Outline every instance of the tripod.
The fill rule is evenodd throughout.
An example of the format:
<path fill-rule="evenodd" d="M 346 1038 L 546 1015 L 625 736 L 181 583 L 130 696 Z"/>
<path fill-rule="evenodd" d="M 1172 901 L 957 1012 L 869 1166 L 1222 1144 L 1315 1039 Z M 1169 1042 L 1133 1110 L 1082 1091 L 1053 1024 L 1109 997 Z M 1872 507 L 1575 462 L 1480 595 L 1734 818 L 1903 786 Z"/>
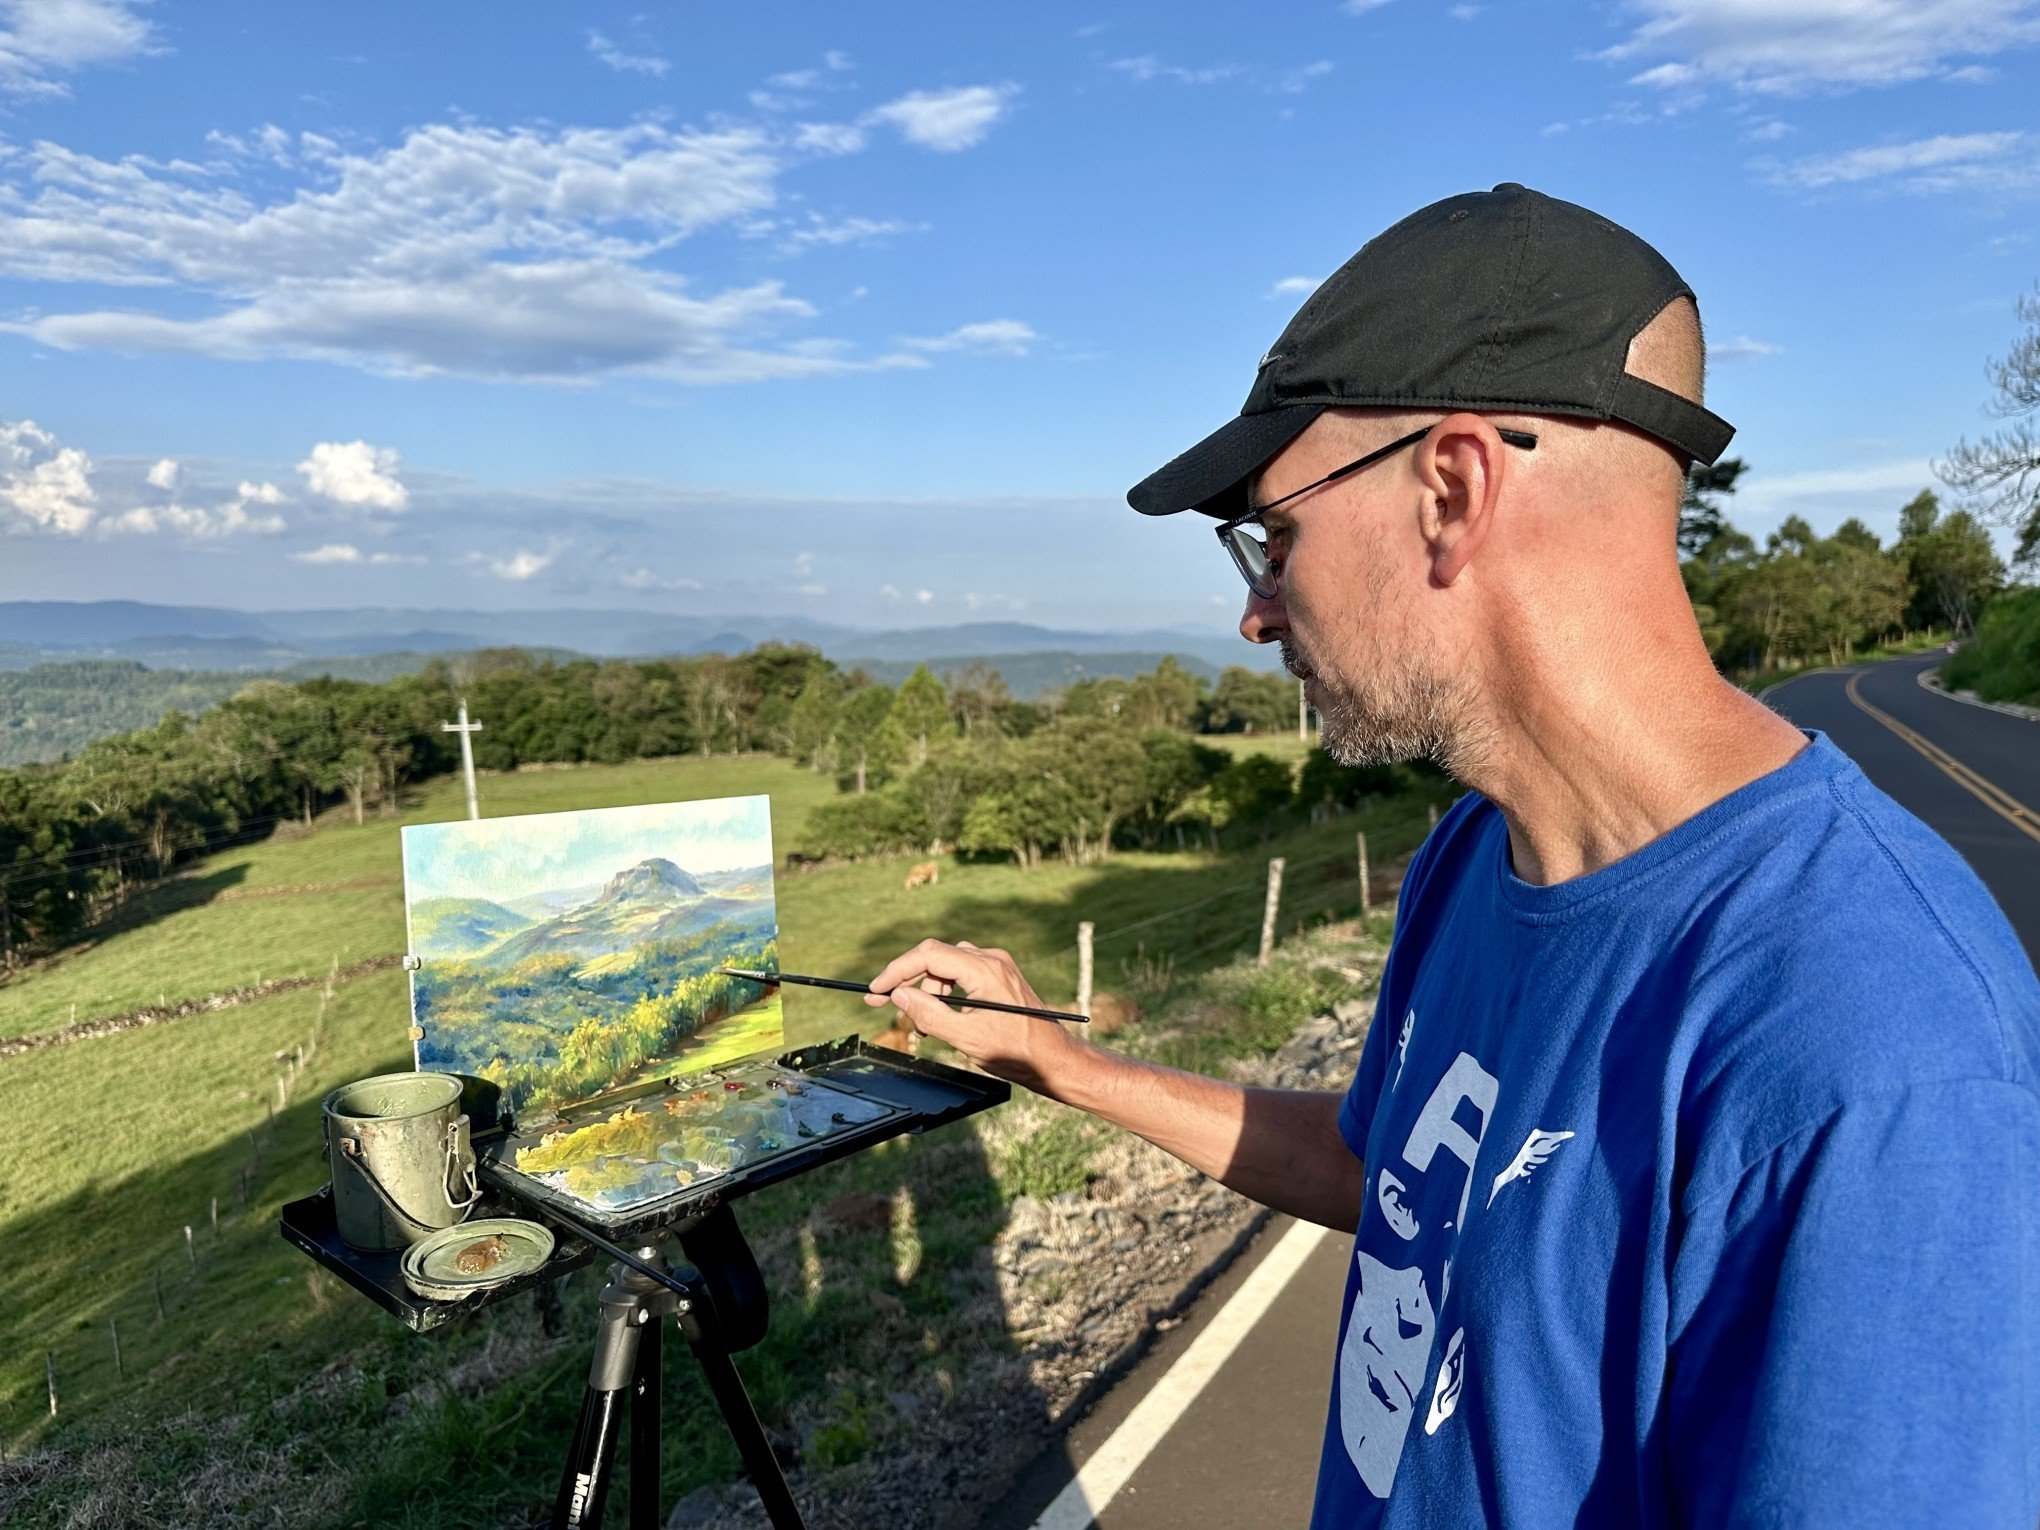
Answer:
<path fill-rule="evenodd" d="M 622 1419 L 627 1410 L 631 1441 L 630 1530 L 658 1530 L 662 1523 L 660 1443 L 663 1318 L 671 1313 L 689 1344 L 775 1530 L 803 1530 L 803 1520 L 732 1360 L 732 1353 L 756 1345 L 766 1332 L 767 1300 L 759 1270 L 729 1207 L 724 1204 L 681 1223 L 674 1230 L 686 1259 L 670 1265 L 655 1244 L 628 1250 L 562 1217 L 563 1228 L 617 1260 L 599 1297 L 599 1324 L 587 1388 L 551 1520 L 551 1530 L 592 1530 L 601 1523 Z"/>

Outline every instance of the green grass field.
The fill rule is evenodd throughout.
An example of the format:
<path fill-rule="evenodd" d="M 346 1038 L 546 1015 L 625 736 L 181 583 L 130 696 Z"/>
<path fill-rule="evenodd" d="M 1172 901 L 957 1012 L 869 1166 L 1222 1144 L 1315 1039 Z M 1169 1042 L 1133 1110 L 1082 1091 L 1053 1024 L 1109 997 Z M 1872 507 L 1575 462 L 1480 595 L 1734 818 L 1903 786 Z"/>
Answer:
<path fill-rule="evenodd" d="M 323 974 L 336 956 L 341 964 L 405 950 L 398 826 L 463 817 L 465 801 L 457 778 L 428 782 L 403 814 L 356 825 L 343 813 L 329 814 L 310 835 L 280 837 L 226 851 L 196 864 L 136 913 L 160 914 L 23 973 L 0 987 L 0 1035 L 36 1034 L 159 1001 L 196 997 L 268 978 Z M 796 841 L 811 806 L 834 795 L 831 781 L 777 757 L 679 759 L 481 776 L 480 797 L 488 817 L 754 793 L 772 796 L 774 845 L 781 855 Z"/>
<path fill-rule="evenodd" d="M 442 1494 L 451 1479 L 482 1484 L 493 1514 L 552 1450 L 578 1385 L 562 1380 L 529 1417 L 479 1384 L 424 1408 L 385 1454 L 370 1424 L 455 1354 L 476 1365 L 499 1342 L 492 1317 L 460 1336 L 415 1341 L 281 1242 L 278 1208 L 324 1181 L 317 1102 L 338 1083 L 410 1064 L 405 975 L 391 968 L 342 983 L 325 1009 L 316 986 L 123 1033 L 0 1059 L 0 1389 L 0 1440 L 99 1439 L 134 1428 L 171 1429 L 164 1452 L 227 1450 L 197 1425 L 186 1438 L 164 1421 L 180 1413 L 240 1421 L 249 1462 L 326 1430 L 366 1452 L 341 1474 L 348 1494 L 379 1494 L 396 1482 L 425 1497 L 403 1515 L 333 1508 L 388 1524 L 501 1523 L 452 1511 Z M 1353 832 L 1367 830 L 1379 873 L 1425 832 L 1424 799 L 1406 797 L 1238 852 L 1121 853 L 1098 865 L 1033 870 L 943 858 L 939 884 L 909 891 L 901 883 L 914 858 L 819 868 L 778 881 L 785 968 L 862 977 L 924 935 L 1011 948 L 1052 1004 L 1072 997 L 1078 920 L 1098 925 L 1097 987 L 1154 991 L 1254 948 L 1269 854 L 1287 857 L 1284 934 L 1354 908 Z M 0 1034 L 50 1029 L 80 1018 L 295 972 L 403 949 L 396 820 L 325 824 L 305 837 L 233 849 L 195 867 L 188 880 L 243 890 L 373 882 L 350 890 L 191 902 L 0 987 Z M 875 1154 L 747 1202 L 746 1225 L 763 1248 L 787 1240 L 810 1204 L 848 1188 L 924 1185 L 921 1239 L 958 1270 L 968 1268 L 1038 1166 L 992 1163 L 967 1129 Z M 830 783 L 777 759 L 667 761 L 483 778 L 484 807 L 497 815 L 769 790 L 782 854 Z M 768 1417 L 835 1407 L 854 1436 L 860 1401 L 814 1370 L 801 1337 L 880 1344 L 883 1329 L 847 1287 L 782 1324 L 745 1366 Z M 891 1017 L 847 995 L 786 991 L 788 1045 L 886 1027 Z M 963 1286 L 909 1293 L 939 1349 L 949 1306 L 969 1304 Z M 712 1450 L 673 1469 L 670 1485 L 716 1480 L 732 1466 Z M 433 783 L 405 819 L 439 819 L 458 806 L 456 784 Z M 63 1412 L 51 1432 L 44 1395 L 46 1350 L 54 1355 Z M 335 1404 L 302 1379 L 339 1374 L 362 1395 Z M 676 1407 L 706 1407 L 689 1378 L 679 1377 Z M 25 1523 L 63 1523 L 61 1493 Z M 585 1358 L 578 1340 L 561 1350 L 561 1377 Z M 116 1373 L 109 1321 L 119 1321 L 125 1376 Z M 317 1039 L 308 1065 L 295 1073 L 295 1050 Z M 852 1259 L 885 1264 L 882 1241 Z M 259 1503 L 274 1485 L 221 1501 Z"/>

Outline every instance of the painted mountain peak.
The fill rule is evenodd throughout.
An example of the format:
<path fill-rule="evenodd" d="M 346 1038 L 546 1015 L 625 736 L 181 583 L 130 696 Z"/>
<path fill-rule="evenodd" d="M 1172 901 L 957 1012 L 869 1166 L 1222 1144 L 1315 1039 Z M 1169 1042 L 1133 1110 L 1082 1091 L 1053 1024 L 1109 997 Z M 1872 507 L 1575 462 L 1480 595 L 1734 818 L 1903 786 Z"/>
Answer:
<path fill-rule="evenodd" d="M 411 984 L 419 1066 L 487 1077 L 503 1086 L 506 1107 L 563 1105 L 659 1073 L 703 1068 L 781 1045 L 784 1029 L 776 993 L 715 973 L 720 965 L 777 967 L 777 927 L 766 800 L 760 797 L 406 828 L 405 864 L 412 953 L 420 959 Z M 699 873 L 689 863 L 729 868 Z M 451 895 L 479 890 L 494 897 Z"/>
<path fill-rule="evenodd" d="M 703 890 L 698 881 L 670 860 L 660 857 L 651 857 L 615 874 L 605 885 L 595 901 L 606 903 L 630 901 L 676 901 L 682 898 L 702 896 Z"/>

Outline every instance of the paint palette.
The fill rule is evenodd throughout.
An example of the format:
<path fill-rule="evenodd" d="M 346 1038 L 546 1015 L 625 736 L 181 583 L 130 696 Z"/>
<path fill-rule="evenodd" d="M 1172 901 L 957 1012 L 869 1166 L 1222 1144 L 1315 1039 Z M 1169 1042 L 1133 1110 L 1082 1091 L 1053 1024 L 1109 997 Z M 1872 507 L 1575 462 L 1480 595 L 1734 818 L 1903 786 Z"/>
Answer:
<path fill-rule="evenodd" d="M 610 1214 L 628 1212 L 752 1169 L 778 1156 L 817 1145 L 898 1114 L 896 1107 L 771 1064 L 754 1064 L 680 1080 L 620 1104 L 546 1120 L 505 1140 L 492 1155 L 498 1164 L 581 1205 Z"/>

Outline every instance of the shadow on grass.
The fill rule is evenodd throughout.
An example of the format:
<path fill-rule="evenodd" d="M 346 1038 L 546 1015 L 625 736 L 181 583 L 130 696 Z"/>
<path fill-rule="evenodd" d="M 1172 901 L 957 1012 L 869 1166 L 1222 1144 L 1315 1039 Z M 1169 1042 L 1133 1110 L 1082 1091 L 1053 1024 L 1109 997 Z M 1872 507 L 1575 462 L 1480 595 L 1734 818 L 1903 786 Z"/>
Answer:
<path fill-rule="evenodd" d="M 60 1451 L 35 1472 L 0 1465 L 0 1520 L 10 1524 L 262 1522 L 423 1527 L 537 1524 L 549 1510 L 580 1405 L 603 1272 L 598 1264 L 563 1281 L 563 1326 L 549 1336 L 538 1305 L 521 1297 L 415 1336 L 281 1240 L 278 1208 L 324 1181 L 318 1099 L 297 1100 L 265 1130 L 68 1197 L 0 1227 L 19 1326 L 0 1379 L 0 1439 Z M 892 1142 L 736 1202 L 737 1216 L 759 1258 L 773 1309 L 767 1338 L 737 1360 L 760 1417 L 793 1467 L 796 1495 L 818 1474 L 840 1483 L 874 1457 L 928 1485 L 911 1524 L 977 1525 L 987 1502 L 1052 1436 L 1009 1338 L 990 1253 L 1008 1203 L 976 1132 L 959 1125 Z M 739 1481 L 742 1467 L 697 1368 L 676 1333 L 666 1347 L 663 1509 L 693 1489 Z M 623 1524 L 628 1514 L 628 1438 L 620 1449 L 609 1519 Z M 62 1412 L 52 1424 L 44 1396 L 44 1350 L 54 1357 Z M 118 1322 L 124 1376 L 115 1370 L 110 1322 Z M 814 1516 L 816 1530 L 850 1521 Z M 221 1199 L 217 1235 L 208 1208 Z"/>
<path fill-rule="evenodd" d="M 247 868 L 241 864 L 201 873 L 181 874 L 149 885 L 126 900 L 107 917 L 80 931 L 76 938 L 10 974 L 0 975 L 0 989 L 26 981 L 58 961 L 70 959 L 112 937 L 170 915 L 204 906 L 241 885 L 247 878 Z"/>

